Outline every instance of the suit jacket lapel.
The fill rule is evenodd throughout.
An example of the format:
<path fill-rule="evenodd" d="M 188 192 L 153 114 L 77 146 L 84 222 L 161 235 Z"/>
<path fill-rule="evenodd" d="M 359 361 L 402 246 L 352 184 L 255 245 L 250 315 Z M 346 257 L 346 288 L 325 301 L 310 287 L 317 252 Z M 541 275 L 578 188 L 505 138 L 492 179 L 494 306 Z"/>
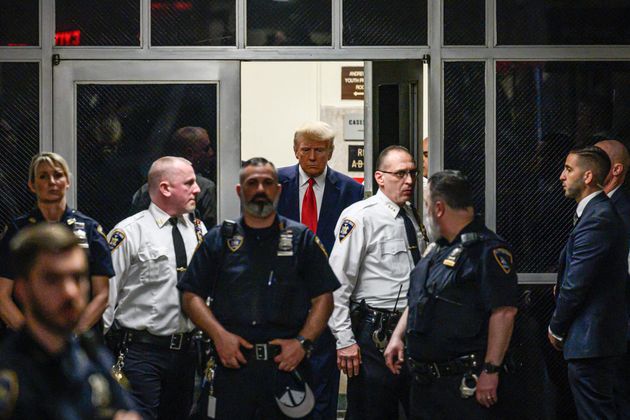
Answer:
<path fill-rule="evenodd" d="M 337 221 L 335 217 L 335 209 L 337 208 L 340 195 L 339 187 L 337 185 L 337 177 L 335 171 L 328 167 L 327 171 L 325 187 L 318 220 L 318 231 L 332 231 Z"/>

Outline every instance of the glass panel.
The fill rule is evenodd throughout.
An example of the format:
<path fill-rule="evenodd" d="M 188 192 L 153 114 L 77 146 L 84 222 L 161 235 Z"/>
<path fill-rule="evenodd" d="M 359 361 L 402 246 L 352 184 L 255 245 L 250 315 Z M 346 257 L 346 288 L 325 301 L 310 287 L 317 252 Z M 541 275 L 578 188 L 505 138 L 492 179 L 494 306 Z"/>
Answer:
<path fill-rule="evenodd" d="M 235 32 L 236 20 L 235 16 L 236 6 L 235 0 L 217 0 L 213 1 L 199 0 L 182 1 L 178 0 L 151 0 L 151 45 L 156 46 L 236 46 Z"/>
<path fill-rule="evenodd" d="M 481 62 L 446 62 L 444 66 L 444 165 L 445 169 L 454 169 L 462 171 L 469 179 L 472 184 L 474 192 L 475 210 L 479 213 L 484 213 L 485 209 L 485 64 Z"/>
<path fill-rule="evenodd" d="M 630 63 L 617 62 L 497 62 L 497 99 L 497 231 L 513 245 L 519 262 L 519 272 L 553 272 L 557 270 L 558 255 L 563 247 L 572 224 L 572 215 L 576 206 L 575 202 L 564 197 L 559 177 L 569 149 L 592 144 L 611 134 L 627 139 L 630 132 L 630 121 L 627 117 L 630 106 Z"/>
<path fill-rule="evenodd" d="M 140 0 L 57 0 L 55 3 L 56 23 L 55 46 L 140 46 Z"/>
<path fill-rule="evenodd" d="M 468 0 L 464 1 L 458 0 L 444 0 L 443 10 L 444 16 L 444 27 L 443 31 L 445 45 L 485 45 L 485 0 Z"/>
<path fill-rule="evenodd" d="M 0 46 L 34 46 L 39 45 L 39 4 L 38 0 L 23 0 L 19 1 L 11 0 L 0 0 Z"/>
<path fill-rule="evenodd" d="M 281 1 L 273 0 L 247 0 L 247 46 L 331 46 L 332 17 L 331 0 L 285 0 Z"/>
<path fill-rule="evenodd" d="M 0 229 L 3 229 L 7 222 L 14 217 L 27 212 L 34 202 L 33 198 L 27 187 L 29 165 L 31 157 L 39 151 L 39 63 L 0 63 Z"/>
<path fill-rule="evenodd" d="M 368 7 L 365 0 L 343 0 L 343 45 L 347 46 L 414 45 L 427 45 L 427 0 L 420 0 L 411 2 L 407 0 L 370 0 Z"/>
<path fill-rule="evenodd" d="M 143 199 L 131 206 L 134 193 L 145 183 L 148 170 L 154 160 L 166 154 L 183 156 L 192 161 L 198 176 L 198 182 L 203 182 L 198 204 L 204 220 L 214 225 L 216 217 L 216 166 L 215 159 L 217 124 L 217 86 L 213 84 L 82 84 L 77 87 L 77 154 L 78 208 L 97 220 L 108 230 L 124 218 L 149 206 Z M 208 130 L 210 143 L 206 140 L 202 129 Z M 177 130 L 184 127 L 199 127 L 200 129 Z M 205 194 L 203 203 L 201 194 Z"/>
<path fill-rule="evenodd" d="M 630 20 L 630 3 L 625 0 L 544 0 L 534 1 L 512 0 L 497 0 L 497 30 L 498 44 L 503 45 L 597 45 L 630 44 L 630 28 L 627 24 Z"/>

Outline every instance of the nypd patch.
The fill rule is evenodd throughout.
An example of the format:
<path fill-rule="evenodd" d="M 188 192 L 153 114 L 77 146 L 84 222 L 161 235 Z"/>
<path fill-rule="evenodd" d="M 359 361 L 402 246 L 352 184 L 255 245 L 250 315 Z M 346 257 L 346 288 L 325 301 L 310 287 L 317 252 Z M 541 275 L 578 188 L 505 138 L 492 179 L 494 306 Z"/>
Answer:
<path fill-rule="evenodd" d="M 343 220 L 338 236 L 340 242 L 350 235 L 352 231 L 355 227 L 356 223 L 347 218 Z"/>
<path fill-rule="evenodd" d="M 110 251 L 114 251 L 118 246 L 120 246 L 125 239 L 127 235 L 122 231 L 117 229 L 115 230 L 114 230 L 108 242 L 109 244 Z"/>
<path fill-rule="evenodd" d="M 513 257 L 510 251 L 504 248 L 495 248 L 492 252 L 497 262 L 503 271 L 507 274 L 511 272 L 513 260 Z"/>
<path fill-rule="evenodd" d="M 0 370 L 0 418 L 9 418 L 12 416 L 18 396 L 18 381 L 17 374 L 11 370 Z"/>
<path fill-rule="evenodd" d="M 227 245 L 231 252 L 236 252 L 242 245 L 244 241 L 244 240 L 243 236 L 237 234 L 232 237 L 228 239 L 227 240 Z"/>

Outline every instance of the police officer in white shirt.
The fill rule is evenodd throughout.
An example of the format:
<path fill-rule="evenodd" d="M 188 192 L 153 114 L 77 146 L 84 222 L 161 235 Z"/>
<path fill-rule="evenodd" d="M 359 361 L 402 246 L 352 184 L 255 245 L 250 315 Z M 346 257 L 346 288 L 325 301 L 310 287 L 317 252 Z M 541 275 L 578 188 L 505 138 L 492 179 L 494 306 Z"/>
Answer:
<path fill-rule="evenodd" d="M 409 379 L 406 373 L 396 376 L 387 370 L 382 353 L 402 311 L 405 307 L 410 273 L 427 244 L 414 210 L 409 203 L 413 196 L 418 172 L 415 160 L 406 148 L 399 146 L 389 146 L 380 155 L 376 164 L 375 179 L 379 187 L 377 194 L 370 198 L 352 205 L 342 212 L 336 228 L 336 240 L 329 262 L 342 286 L 334 292 L 334 312 L 328 323 L 337 341 L 337 365 L 348 377 L 348 402 L 347 419 L 394 419 L 398 417 L 398 407 L 399 401 L 407 412 L 408 407 Z"/>
<path fill-rule="evenodd" d="M 196 197 L 200 190 L 191 163 L 186 159 L 168 156 L 156 160 L 149 169 L 148 184 L 152 203 L 148 208 L 120 222 L 108 235 L 116 275 L 110 279 L 110 307 L 104 316 L 105 326 L 118 341 L 118 362 L 113 369 L 129 380 L 132 395 L 144 419 L 162 419 L 187 418 L 192 403 L 195 365 L 195 358 L 191 346 L 191 332 L 194 326 L 181 311 L 177 282 L 186 270 L 189 261 L 206 231 L 202 221 L 190 217 L 194 210 Z"/>

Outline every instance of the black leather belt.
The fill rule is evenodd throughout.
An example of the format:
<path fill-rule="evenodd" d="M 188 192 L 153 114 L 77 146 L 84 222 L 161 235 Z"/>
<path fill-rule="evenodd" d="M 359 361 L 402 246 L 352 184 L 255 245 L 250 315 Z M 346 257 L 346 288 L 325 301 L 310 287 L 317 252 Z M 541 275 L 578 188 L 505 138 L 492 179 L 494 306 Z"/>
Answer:
<path fill-rule="evenodd" d="M 447 361 L 441 362 L 423 362 L 417 361 L 412 358 L 408 358 L 408 366 L 413 376 L 419 375 L 420 377 L 437 379 L 444 376 L 456 375 L 468 372 L 472 370 L 480 369 L 484 359 L 475 354 L 470 354 Z"/>
<path fill-rule="evenodd" d="M 160 336 L 152 334 L 145 330 L 136 330 L 124 328 L 123 331 L 125 343 L 137 343 L 148 344 L 171 350 L 188 350 L 191 341 L 192 333 L 181 333 L 164 336 Z"/>
<path fill-rule="evenodd" d="M 242 348 L 242 351 L 247 360 L 264 361 L 272 361 L 275 357 L 281 353 L 281 346 L 264 343 L 257 343 L 259 344 L 254 344 L 252 349 L 246 349 Z"/>

